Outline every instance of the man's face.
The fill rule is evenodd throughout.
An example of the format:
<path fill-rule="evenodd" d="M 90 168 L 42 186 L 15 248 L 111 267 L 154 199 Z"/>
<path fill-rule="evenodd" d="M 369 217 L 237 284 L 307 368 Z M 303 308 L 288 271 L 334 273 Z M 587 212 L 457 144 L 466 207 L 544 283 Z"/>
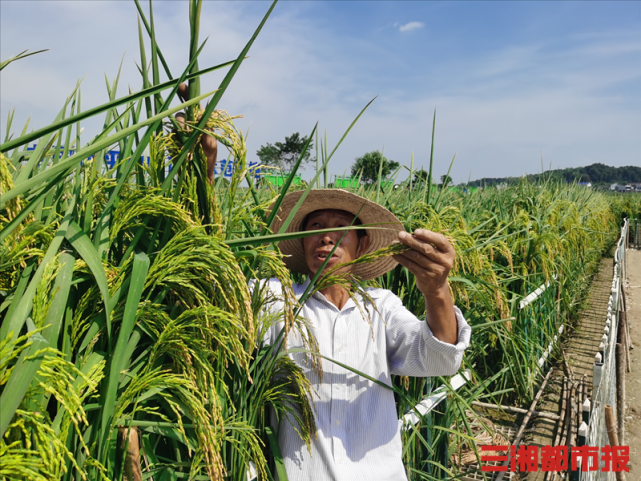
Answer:
<path fill-rule="evenodd" d="M 317 272 L 331 251 L 345 233 L 331 259 L 327 262 L 325 270 L 329 270 L 338 264 L 346 263 L 357 258 L 363 254 L 369 245 L 369 236 L 364 236 L 359 239 L 357 231 L 353 230 L 346 232 L 340 231 L 318 234 L 303 238 L 303 244 L 306 262 L 312 274 Z M 327 209 L 311 212 L 304 227 L 305 231 L 344 227 L 350 226 L 354 218 L 353 214 L 340 210 Z M 337 272 L 350 272 L 353 266 L 349 266 Z"/>

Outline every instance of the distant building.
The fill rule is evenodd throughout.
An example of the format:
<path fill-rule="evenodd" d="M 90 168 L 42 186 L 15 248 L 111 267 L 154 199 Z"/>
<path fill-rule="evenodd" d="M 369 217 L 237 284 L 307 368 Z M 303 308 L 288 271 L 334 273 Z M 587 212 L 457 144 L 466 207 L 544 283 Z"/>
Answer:
<path fill-rule="evenodd" d="M 581 186 L 588 188 L 592 188 L 592 186 L 591 182 L 579 182 L 578 184 Z"/>
<path fill-rule="evenodd" d="M 610 190 L 614 191 L 617 190 L 617 184 L 615 183 L 610 185 Z"/>

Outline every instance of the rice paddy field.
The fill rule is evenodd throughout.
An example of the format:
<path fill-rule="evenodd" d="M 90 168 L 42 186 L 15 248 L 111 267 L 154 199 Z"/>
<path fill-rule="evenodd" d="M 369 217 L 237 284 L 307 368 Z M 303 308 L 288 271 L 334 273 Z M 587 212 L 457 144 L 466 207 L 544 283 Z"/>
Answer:
<path fill-rule="evenodd" d="M 269 411 L 299 425 L 300 436 L 308 442 L 315 430 L 310 388 L 302 371 L 278 346 L 262 346 L 256 339 L 269 324 L 284 320 L 289 328 L 305 331 L 294 296 L 286 292 L 287 310 L 268 317 L 262 313 L 271 296 L 250 280 L 277 277 L 287 286 L 302 280 L 285 269 L 276 241 L 302 235 L 271 231 L 271 206 L 291 190 L 326 187 L 328 163 L 341 144 L 329 146 L 311 129 L 320 163 L 311 182 L 275 188 L 256 184 L 249 168 L 243 133 L 234 126 L 233 116 L 216 108 L 275 5 L 235 60 L 205 69 L 198 65 L 200 1 L 190 1 L 191 48 L 187 66 L 183 72 L 170 72 L 156 43 L 151 12 L 140 8 L 140 35 L 151 38 L 152 51 L 140 50 L 144 89 L 117 99 L 118 76 L 108 81 L 109 103 L 83 111 L 78 85 L 51 124 L 30 132 L 12 125 L 10 114 L 0 156 L 0 478 L 32 480 L 209 479 L 217 480 L 286 479 L 274 433 L 269 426 Z M 641 196 L 602 193 L 575 185 L 546 183 L 465 192 L 443 189 L 429 182 L 400 189 L 368 187 L 350 189 L 391 209 L 410 231 L 420 227 L 446 234 L 454 245 L 458 256 L 449 281 L 453 297 L 473 328 L 472 342 L 461 367 L 470 372 L 470 381 L 458 391 L 451 388 L 448 379 L 394 379 L 399 418 L 440 385 L 449 393 L 445 401 L 403 434 L 404 460 L 410 480 L 454 478 L 459 473 L 455 453 L 471 447 L 475 417 L 470 404 L 476 400 L 521 406 L 532 399 L 544 372 L 537 362 L 562 324 L 572 325 L 599 260 L 611 250 L 623 218 L 641 216 Z M 424 301 L 410 273 L 400 266 L 370 284 L 393 290 L 417 316 L 424 316 Z M 220 149 L 227 149 L 237 165 L 231 182 L 208 181 L 204 136 L 216 137 Z M 199 76 L 223 67 L 227 73 L 216 92 L 200 93 Z M 82 121 L 95 116 L 104 117 L 104 130 L 92 139 L 81 138 Z M 540 285 L 550 282 L 543 296 L 523 310 L 519 303 Z M 191 100 L 170 107 L 182 82 L 187 82 Z M 110 168 L 104 154 L 114 147 L 121 152 L 119 161 Z M 179 111 L 185 111 L 186 123 L 175 120 Z M 161 70 L 170 81 L 160 82 Z"/>

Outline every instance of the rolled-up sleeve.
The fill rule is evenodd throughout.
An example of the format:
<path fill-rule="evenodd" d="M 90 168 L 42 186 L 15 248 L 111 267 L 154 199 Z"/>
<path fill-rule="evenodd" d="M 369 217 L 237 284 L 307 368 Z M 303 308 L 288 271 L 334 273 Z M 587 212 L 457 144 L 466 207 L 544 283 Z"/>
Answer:
<path fill-rule="evenodd" d="M 390 291 L 381 301 L 380 306 L 385 308 L 381 311 L 386 323 L 386 348 L 391 374 L 418 377 L 447 376 L 455 374 L 460 367 L 464 351 L 469 346 L 471 334 L 471 328 L 464 318 L 459 308 L 454 305 L 458 334 L 457 343 L 453 345 L 439 340 L 433 335 L 427 323 L 420 320 L 402 305 L 402 301 Z"/>

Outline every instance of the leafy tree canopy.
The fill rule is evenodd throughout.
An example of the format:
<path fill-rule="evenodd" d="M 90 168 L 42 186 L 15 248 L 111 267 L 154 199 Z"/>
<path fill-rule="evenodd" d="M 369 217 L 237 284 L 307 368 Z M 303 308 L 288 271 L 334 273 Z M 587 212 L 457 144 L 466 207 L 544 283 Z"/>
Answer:
<path fill-rule="evenodd" d="M 386 179 L 390 174 L 398 168 L 400 164 L 392 160 L 388 160 L 380 151 L 373 151 L 363 155 L 363 156 L 356 158 L 354 163 L 351 168 L 351 172 L 352 176 L 362 175 L 361 176 L 362 181 L 368 184 L 374 183 L 378 180 L 379 172 L 380 171 L 382 179 Z"/>
<path fill-rule="evenodd" d="M 416 188 L 420 188 L 425 184 L 427 184 L 429 176 L 429 172 L 422 168 L 414 171 L 414 176 L 412 181 Z M 441 178 L 441 184 L 445 183 L 449 184 L 452 182 L 452 178 L 446 175 L 442 175 Z M 433 177 L 432 180 L 433 185 L 435 184 L 435 180 Z"/>
<path fill-rule="evenodd" d="M 297 132 L 285 137 L 285 142 L 275 142 L 275 144 L 268 143 L 261 146 L 257 153 L 262 164 L 281 168 L 285 172 L 291 172 L 295 164 L 303 152 L 308 136 L 302 136 Z M 302 160 L 301 165 L 311 162 L 315 160 L 311 155 L 313 144 L 312 140 Z"/>
<path fill-rule="evenodd" d="M 591 180 L 590 175 L 586 173 L 582 173 L 579 178 L 579 181 L 582 182 L 591 182 Z"/>

